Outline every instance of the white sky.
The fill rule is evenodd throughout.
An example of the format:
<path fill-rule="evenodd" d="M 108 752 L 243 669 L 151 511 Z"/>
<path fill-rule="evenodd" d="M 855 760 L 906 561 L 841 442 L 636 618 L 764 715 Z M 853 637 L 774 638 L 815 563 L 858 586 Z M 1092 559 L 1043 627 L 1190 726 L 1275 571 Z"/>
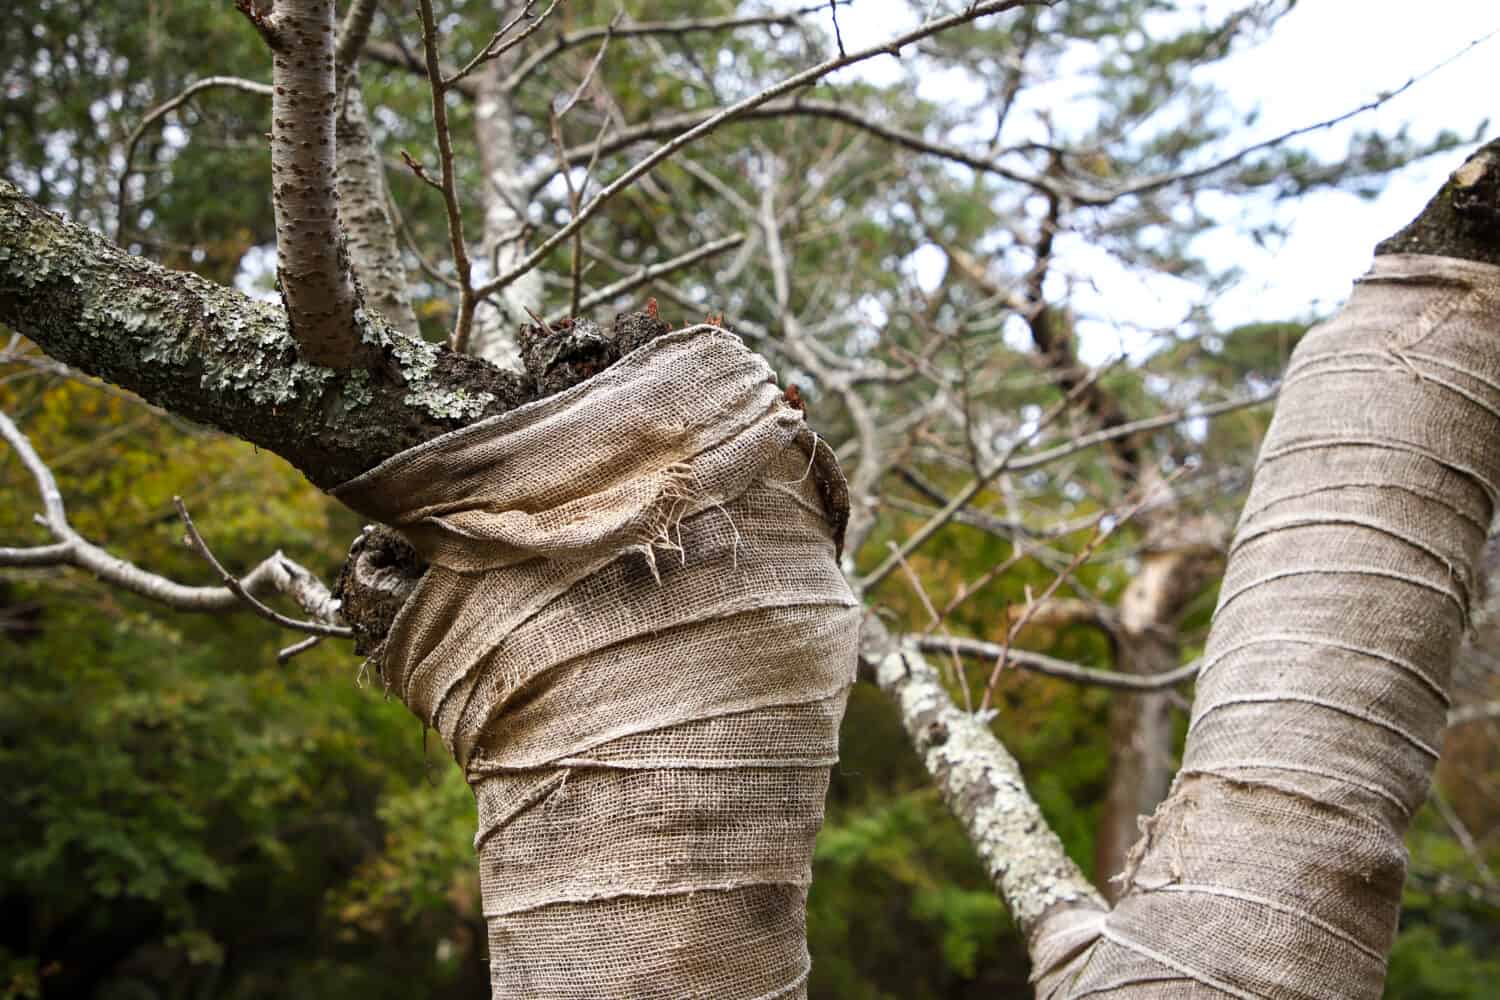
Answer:
<path fill-rule="evenodd" d="M 1261 47 L 1238 54 L 1205 77 L 1221 85 L 1241 109 L 1261 108 L 1256 131 L 1238 136 L 1246 143 L 1331 117 L 1396 88 L 1500 28 L 1500 0 L 1302 0 Z M 1239 264 L 1247 277 L 1211 309 L 1221 326 L 1256 320 L 1309 317 L 1333 310 L 1347 295 L 1352 281 L 1369 266 L 1374 244 L 1410 220 L 1472 146 L 1454 153 L 1416 164 L 1393 177 L 1382 195 L 1372 202 L 1339 192 L 1318 193 L 1273 210 L 1291 229 L 1286 242 L 1266 249 L 1229 230 L 1209 235 L 1197 246 L 1213 262 Z M 1446 128 L 1468 137 L 1490 115 L 1500 124 L 1500 36 L 1492 37 L 1376 111 L 1362 115 L 1346 125 L 1296 140 L 1307 147 L 1332 156 L 1345 149 L 1353 129 L 1394 129 L 1408 122 L 1413 135 L 1425 139 Z M 1147 345 L 1134 328 L 1170 325 L 1196 297 L 1195 291 L 1167 278 L 1146 281 L 1085 250 L 1063 264 L 1075 273 L 1086 273 L 1093 288 L 1083 291 L 1080 306 L 1103 319 L 1085 336 L 1084 353 L 1095 364 L 1125 348 L 1135 354 Z M 915 22 L 900 0 L 857 0 L 839 14 L 846 49 L 877 43 Z M 881 58 L 849 71 L 884 82 L 900 75 L 894 59 Z M 947 77 L 920 84 L 925 96 L 936 97 L 956 83 Z M 1209 9 L 1225 9 L 1229 0 L 1205 0 Z M 1263 204 L 1249 207 L 1252 213 L 1273 211 Z M 1183 9 L 1200 9 L 1204 4 L 1184 2 Z"/>

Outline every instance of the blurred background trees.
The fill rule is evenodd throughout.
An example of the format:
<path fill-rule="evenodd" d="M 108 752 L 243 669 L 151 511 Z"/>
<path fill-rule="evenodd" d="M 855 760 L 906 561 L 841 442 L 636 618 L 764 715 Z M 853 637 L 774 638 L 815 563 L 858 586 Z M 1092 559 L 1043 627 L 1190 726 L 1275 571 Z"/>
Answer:
<path fill-rule="evenodd" d="M 538 312 L 609 315 L 650 298 L 678 325 L 721 313 L 808 401 L 811 421 L 838 449 L 855 494 L 847 569 L 889 627 L 926 633 L 962 702 L 988 706 L 1053 826 L 1101 886 L 1172 772 L 1189 692 L 1181 686 L 1139 696 L 995 665 L 995 650 L 1031 651 L 1087 667 L 1152 676 L 1193 660 L 1213 607 L 1218 563 L 1268 410 L 1209 406 L 1264 397 L 1312 315 L 1221 324 L 1213 305 L 1242 276 L 1212 237 L 1279 238 L 1275 206 L 1327 187 L 1371 194 L 1406 164 L 1460 147 L 1471 135 L 1349 130 L 1342 155 L 1321 157 L 1290 136 L 1262 145 L 1247 140 L 1254 108 L 1204 82 L 1206 68 L 1265 38 L 1292 2 L 1217 3 L 1204 10 L 1150 0 L 1074 0 L 945 33 L 866 73 L 844 73 L 715 131 L 616 199 L 542 266 Z M 484 938 L 472 857 L 473 803 L 457 771 L 400 707 L 359 682 L 357 658 L 333 642 L 276 667 L 282 637 L 254 617 L 172 614 L 69 571 L 4 571 L 0 578 L 0 802 L 0 997 L 352 997 L 485 995 Z M 212 0 L 38 1 L 0 22 L 0 170 L 30 195 L 160 262 L 262 294 L 273 294 L 266 98 L 231 88 L 206 89 L 137 133 L 150 111 L 210 74 L 267 80 L 264 47 L 229 6 Z M 570 217 L 573 191 L 598 189 L 658 142 L 838 47 L 829 10 L 782 4 L 561 4 L 538 35 L 450 98 L 466 213 L 493 264 Z M 809 907 L 814 996 L 864 999 L 1024 995 L 1028 968 L 1020 940 L 878 690 L 861 684 L 852 695 Z M 0 400 L 55 470 L 77 528 L 121 555 L 178 579 L 211 579 L 182 541 L 169 499 L 181 494 L 225 562 L 248 567 L 277 547 L 331 577 L 360 523 L 273 456 L 183 422 L 56 365 L 1 329 Z M 1500 724 L 1482 712 L 1450 732 L 1432 803 L 1411 835 L 1412 877 L 1388 990 L 1392 997 L 1480 997 L 1498 979 Z M 415 11 L 393 1 L 379 11 L 360 76 L 399 220 L 418 318 L 431 340 L 446 334 L 456 304 L 441 200 L 401 159 L 434 160 Z M 0 453 L 0 540 L 33 541 L 31 481 L 10 452 Z M 438 6 L 446 45 L 474 52 L 514 10 L 458 0 Z M 1487 624 L 1480 622 L 1459 695 L 1477 706 L 1497 697 Z M 504 158 L 483 141 L 481 86 L 502 86 L 512 115 Z M 1134 282 L 1169 308 L 1137 311 L 1110 293 Z M 498 161 L 525 204 L 507 215 L 493 185 Z M 986 656 L 946 656 L 946 637 L 988 643 Z M 862 2 L 836 8 L 843 24 L 877 15 Z M 974 499 L 956 516 L 939 513 L 965 489 Z"/>

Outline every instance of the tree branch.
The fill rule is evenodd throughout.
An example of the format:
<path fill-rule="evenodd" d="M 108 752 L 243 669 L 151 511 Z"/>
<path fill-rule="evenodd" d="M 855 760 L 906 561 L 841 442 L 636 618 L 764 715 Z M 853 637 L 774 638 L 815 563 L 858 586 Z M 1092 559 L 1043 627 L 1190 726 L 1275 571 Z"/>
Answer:
<path fill-rule="evenodd" d="M 333 0 L 279 0 L 269 22 L 279 44 L 273 45 L 272 153 L 272 199 L 276 221 L 279 282 L 292 334 L 307 361 L 341 370 L 359 366 L 368 354 L 355 329 L 356 296 L 339 229 L 335 174 L 336 143 L 335 13 Z"/>
<path fill-rule="evenodd" d="M 208 89 L 227 88 L 268 97 L 274 95 L 271 85 L 236 77 L 212 76 L 192 83 L 175 96 L 148 111 L 127 137 L 123 165 L 117 184 L 117 211 L 115 235 L 117 239 L 123 238 L 129 182 L 134 172 L 134 157 L 139 144 L 146 132 L 162 119 L 198 94 Z"/>
<path fill-rule="evenodd" d="M 925 651 L 951 653 L 993 664 L 1005 655 L 1007 664 L 1035 673 L 1080 684 L 1133 692 L 1148 692 L 1164 690 L 1194 680 L 1202 661 L 1196 660 L 1170 672 L 1153 675 L 1135 675 L 1084 667 L 1028 650 L 1006 649 L 999 644 L 965 637 L 929 635 L 909 640 Z"/>
<path fill-rule="evenodd" d="M 880 649 L 877 643 L 863 661 L 874 668 L 876 683 L 897 703 L 904 728 L 947 803 L 964 826 L 979 857 L 1023 934 L 1030 939 L 1037 966 L 1049 965 L 1050 949 L 1037 947 L 1072 920 L 1067 913 L 1101 917 L 1106 909 L 1103 900 L 1074 864 L 1028 792 L 1018 763 L 994 736 L 984 718 L 959 710 L 917 648 L 909 644 Z"/>
<path fill-rule="evenodd" d="M 584 311 L 628 293 L 658 278 L 686 268 L 703 260 L 743 244 L 746 238 L 745 234 L 739 233 L 712 241 L 681 255 L 646 266 L 628 276 L 588 294 L 581 299 L 575 314 L 580 314 Z M 553 324 L 565 318 L 570 314 L 565 310 L 559 310 L 546 316 L 546 323 Z"/>
<path fill-rule="evenodd" d="M 623 38 L 657 36 L 674 36 L 730 30 L 743 27 L 766 26 L 791 26 L 801 17 L 827 8 L 820 4 L 786 14 L 692 18 L 655 22 L 628 22 L 618 25 L 613 32 L 614 37 Z M 606 27 L 594 27 L 571 32 L 558 32 L 547 46 L 535 51 L 504 78 L 502 85 L 505 90 L 512 92 L 545 63 L 566 50 L 602 39 L 610 30 Z"/>
<path fill-rule="evenodd" d="M 171 271 L 128 254 L 84 228 L 72 225 L 27 200 L 14 186 L 0 180 L 0 321 L 27 337 L 54 358 L 127 389 L 188 419 L 207 423 L 281 455 L 323 488 L 345 481 L 399 451 L 490 414 L 504 412 L 530 398 L 531 388 L 523 377 L 403 336 L 373 314 L 360 318 L 360 335 L 375 356 L 370 369 L 338 371 L 299 359 L 283 310 L 190 274 Z"/>
<path fill-rule="evenodd" d="M 1058 0 L 988 0 L 965 7 L 961 12 L 929 21 L 889 41 L 828 60 L 789 77 L 728 107 L 657 148 L 604 188 L 567 223 L 556 231 L 514 267 L 480 288 L 480 295 L 491 295 L 530 270 L 590 219 L 613 197 L 633 184 L 679 150 L 749 110 L 803 87 L 842 68 L 885 54 L 899 56 L 901 48 L 947 29 L 993 14 L 1025 6 L 1053 6 Z"/>
<path fill-rule="evenodd" d="M 351 630 L 336 624 L 338 603 L 312 573 L 278 552 L 261 562 L 232 586 L 210 587 L 185 585 L 136 566 L 84 538 L 71 526 L 56 479 L 23 433 L 6 414 L 0 412 L 0 432 L 35 480 L 44 508 L 38 520 L 57 541 L 53 544 L 21 548 L 0 548 L 0 566 L 23 567 L 70 566 L 82 569 L 108 584 L 182 611 L 218 613 L 247 609 L 254 593 L 277 592 L 291 596 L 304 610 L 320 621 L 296 626 L 321 635 L 348 637 Z"/>

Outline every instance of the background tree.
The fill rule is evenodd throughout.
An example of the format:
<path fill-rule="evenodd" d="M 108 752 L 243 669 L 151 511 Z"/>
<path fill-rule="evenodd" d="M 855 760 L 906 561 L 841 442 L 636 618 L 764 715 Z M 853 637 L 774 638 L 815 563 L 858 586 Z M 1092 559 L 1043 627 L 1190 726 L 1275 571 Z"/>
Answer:
<path fill-rule="evenodd" d="M 837 51 L 813 14 L 750 17 L 733 31 L 711 21 L 741 12 L 652 9 L 667 27 L 640 31 L 576 3 L 556 11 L 547 31 L 488 60 L 449 88 L 454 177 L 445 198 L 396 160 L 402 147 L 436 180 L 424 62 L 411 11 L 390 25 L 377 18 L 363 83 L 418 279 L 410 297 L 429 337 L 449 335 L 470 303 L 471 346 L 503 359 L 503 335 L 528 308 L 560 317 L 585 289 L 616 289 L 589 306 L 653 296 L 687 314 L 721 312 L 807 394 L 815 422 L 840 448 L 854 491 L 849 569 L 870 600 L 893 610 L 932 647 L 989 657 L 951 684 L 960 701 L 997 708 L 996 732 L 1048 770 L 1037 778 L 1041 804 L 1076 856 L 1112 873 L 1136 820 L 1165 793 L 1172 751 L 1170 695 L 1117 695 L 1009 675 L 992 685 L 995 660 L 1052 669 L 1021 646 L 1132 674 L 1164 673 L 1196 650 L 1226 521 L 1262 419 L 1244 411 L 1203 431 L 1182 422 L 1183 406 L 1263 394 L 1301 330 L 1283 325 L 1219 331 L 1197 312 L 1145 363 L 1086 373 L 1075 345 L 1092 318 L 1067 252 L 1086 240 L 1133 266 L 1219 283 L 1188 240 L 1211 223 L 1198 197 L 1266 189 L 1291 196 L 1321 184 L 1363 185 L 1419 153 L 1452 146 L 1361 136 L 1345 162 L 1321 163 L 1286 145 L 1241 152 L 1232 130 L 1207 124 L 1221 97 L 1192 85 L 1191 70 L 1265 31 L 1281 8 L 1261 6 L 1142 46 L 1149 4 L 1067 4 L 953 30 L 905 51 L 913 75 L 956 65 L 991 83 L 972 108 L 931 106 L 903 85 L 850 81 L 779 97 L 699 140 L 593 214 L 584 243 L 558 242 L 529 291 L 513 282 L 493 313 L 471 289 L 525 260 L 526 222 L 545 236 L 598 187 L 622 176 L 648 144 L 671 139 L 771 79 Z M 260 42 L 218 7 L 178 5 L 122 13 L 82 36 L 61 8 L 13 26 L 9 80 L 22 80 L 6 170 L 30 192 L 164 260 L 220 280 L 254 281 L 273 231 L 263 164 L 264 96 L 229 87 L 202 91 L 136 140 L 134 126 L 202 70 L 266 78 Z M 1016 985 L 1021 947 L 953 827 L 940 824 L 924 774 L 889 753 L 890 709 L 861 692 L 820 858 L 825 897 L 813 894 L 814 990 L 836 996 L 941 994 Z M 443 915 L 434 936 L 474 961 L 473 910 L 439 897 L 463 851 L 428 853 L 455 806 L 454 783 L 440 804 L 421 788 L 363 808 L 385 847 L 361 845 L 325 933 L 395 934 L 418 913 Z M 63 477 L 78 526 L 153 568 L 190 575 L 161 544 L 177 535 L 162 501 L 182 492 L 217 538 L 240 520 L 170 484 L 165 447 L 140 443 L 160 486 L 126 495 L 153 527 L 156 541 L 120 534 L 107 511 L 80 522 L 80 487 Z M 203 919 L 137 885 L 123 896 L 169 918 L 151 942 L 128 941 L 96 977 L 152 979 L 184 954 L 200 956 L 204 976 L 233 977 L 236 965 L 184 936 Z M 303 386 L 268 399 L 170 389 L 169 406 L 272 445 L 279 431 L 250 417 L 258 407 L 306 404 Z M 28 416 L 98 391 L 49 382 L 64 373 L 15 343 L 14 405 L 45 455 L 57 455 Z M 1084 53 L 1080 78 L 1099 81 L 1069 122 L 1047 121 L 1024 96 L 1056 83 L 1049 68 Z M 398 414 L 363 456 L 479 414 L 459 396 L 445 395 L 413 421 Z M 271 544 L 331 567 L 328 535 L 273 535 L 266 520 L 219 555 L 250 564 Z M 18 984 L 81 948 L 38 919 L 17 934 Z M 452 51 L 479 52 L 497 26 L 488 8 L 453 5 L 443 22 Z M 335 445 L 314 437 L 282 451 L 323 486 L 345 477 Z M 446 254 L 455 208 L 483 229 L 469 235 L 470 289 Z M 1470 852 L 1447 863 L 1461 871 L 1484 853 L 1472 832 L 1488 822 L 1445 810 Z M 333 538 L 349 538 L 357 525 L 301 489 L 288 504 L 320 510 Z M 926 288 L 900 264 L 923 252 L 947 259 L 940 284 Z M 78 863 L 58 860 L 16 893 L 47 902 L 49 880 Z M 223 62 L 205 68 L 186 39 L 223 37 Z M 929 950 L 932 986 L 911 983 L 913 940 Z M 156 873 L 156 881 L 225 894 L 228 884 Z M 9 320 L 30 333 L 46 303 L 23 303 Z M 131 464 L 97 451 L 93 458 L 119 484 Z M 414 774 L 394 738 L 383 773 Z M 33 803 L 53 771 L 41 768 L 17 793 Z M 503 398 L 509 383 L 473 368 L 484 390 Z M 218 921 L 205 940 L 241 942 L 235 927 Z M 231 640 L 214 625 L 197 638 L 205 651 Z M 1443 942 L 1483 942 L 1462 920 Z M 87 808 L 81 796 L 53 793 L 54 809 Z M 19 606 L 53 592 L 27 578 Z M 42 636 L 73 632 L 54 617 L 46 611 Z M 112 934 L 126 919 L 110 910 L 97 933 Z M 397 329 L 410 327 L 393 304 L 380 309 Z M 295 824 L 273 800 L 266 822 Z M 333 108 L 343 130 L 358 99 Z M 111 856 L 98 838 L 77 850 Z M 1075 447 L 1100 431 L 1102 449 Z"/>

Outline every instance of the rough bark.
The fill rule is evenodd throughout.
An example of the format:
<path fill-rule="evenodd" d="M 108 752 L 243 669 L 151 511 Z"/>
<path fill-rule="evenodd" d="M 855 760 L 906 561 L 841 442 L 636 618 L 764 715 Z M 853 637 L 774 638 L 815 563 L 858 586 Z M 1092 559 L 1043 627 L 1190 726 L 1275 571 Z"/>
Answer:
<path fill-rule="evenodd" d="M 272 161 L 272 197 L 277 229 L 278 276 L 292 331 L 305 361 L 342 370 L 359 364 L 367 348 L 355 330 L 354 315 L 357 303 L 339 227 L 335 178 L 336 134 L 335 10 L 333 0 L 279 0 L 264 32 L 273 50 Z"/>
<path fill-rule="evenodd" d="M 387 191 L 382 163 L 374 143 L 357 74 L 351 72 L 339 100 L 337 124 L 337 180 L 339 219 L 348 241 L 349 257 L 364 306 L 377 312 L 399 331 L 411 337 L 420 336 L 417 319 L 407 293 L 406 275 L 394 226 L 387 211 Z"/>
<path fill-rule="evenodd" d="M 59 360 L 128 389 L 177 414 L 216 427 L 281 455 L 323 488 L 345 481 L 397 452 L 482 417 L 511 409 L 532 396 L 532 387 L 523 376 L 407 338 L 373 314 L 358 317 L 358 336 L 374 354 L 369 369 L 338 371 L 301 359 L 281 306 L 260 302 L 188 273 L 171 271 L 130 255 L 95 234 L 38 207 L 10 185 L 0 181 L 0 320 Z"/>
<path fill-rule="evenodd" d="M 867 620 L 861 654 L 863 669 L 872 670 L 876 683 L 895 701 L 908 736 L 946 802 L 963 825 L 983 865 L 1028 942 L 1035 967 L 1044 968 L 1067 961 L 1079 940 L 1086 941 L 1107 910 L 1103 899 L 1070 858 L 1027 791 L 1018 763 L 994 736 L 985 720 L 955 707 L 937 675 L 914 644 L 895 645 L 875 620 Z"/>

